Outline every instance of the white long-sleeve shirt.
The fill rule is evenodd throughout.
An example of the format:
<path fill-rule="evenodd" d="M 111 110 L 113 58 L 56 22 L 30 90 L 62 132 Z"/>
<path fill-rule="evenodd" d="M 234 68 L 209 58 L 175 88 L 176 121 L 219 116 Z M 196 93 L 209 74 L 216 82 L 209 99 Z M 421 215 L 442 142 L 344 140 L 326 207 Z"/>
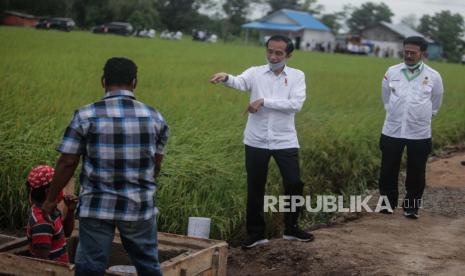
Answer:
<path fill-rule="evenodd" d="M 409 73 L 406 64 L 402 63 L 391 67 L 387 71 L 382 82 L 382 97 L 386 112 L 386 116 L 382 132 L 385 135 L 396 138 L 415 139 L 424 139 L 431 138 L 431 122 L 432 116 L 436 115 L 441 105 L 444 90 L 443 87 L 442 79 L 439 73 L 424 63 L 413 73 Z"/>
<path fill-rule="evenodd" d="M 306 98 L 306 91 L 305 74 L 299 70 L 285 66 L 281 74 L 277 76 L 269 69 L 269 65 L 262 65 L 264 66 L 251 67 L 238 76 L 229 75 L 225 85 L 229 87 L 244 91 L 250 91 L 250 103 L 263 97 L 264 105 L 255 113 L 249 113 L 246 127 L 244 133 L 244 144 L 254 147 L 269 149 L 299 148 L 299 145 L 294 120 L 294 116 L 296 112 L 300 111 Z"/>

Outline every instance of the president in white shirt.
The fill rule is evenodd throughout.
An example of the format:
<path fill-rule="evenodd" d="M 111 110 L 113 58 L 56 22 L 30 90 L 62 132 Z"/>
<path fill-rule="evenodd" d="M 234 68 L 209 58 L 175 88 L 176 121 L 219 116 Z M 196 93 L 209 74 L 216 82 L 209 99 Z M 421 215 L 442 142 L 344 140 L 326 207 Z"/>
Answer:
<path fill-rule="evenodd" d="M 210 81 L 214 83 L 223 83 L 228 87 L 244 91 L 250 92 L 250 100 L 247 109 L 249 114 L 244 136 L 248 190 L 246 224 L 249 237 L 241 244 L 244 249 L 250 248 L 268 241 L 265 237 L 265 223 L 263 211 L 265 188 L 270 158 L 274 158 L 282 174 L 285 195 L 296 195 L 301 196 L 303 192 L 303 184 L 300 177 L 298 154 L 299 145 L 294 121 L 295 113 L 300 111 L 306 98 L 306 90 L 305 75 L 302 71 L 286 66 L 287 61 L 292 55 L 294 48 L 292 41 L 286 36 L 276 35 L 269 38 L 266 44 L 266 54 L 267 64 L 260 66 L 251 67 L 238 76 L 234 76 L 223 72 L 213 75 Z M 300 207 L 294 212 L 284 213 L 285 230 L 282 238 L 290 240 L 309 241 L 314 239 L 312 234 L 299 229 L 297 225 Z"/>
<path fill-rule="evenodd" d="M 405 183 L 406 189 L 406 194 L 402 203 L 404 214 L 407 218 L 418 219 L 418 209 L 421 205 L 421 200 L 425 186 L 425 172 L 427 159 L 432 147 L 431 136 L 431 125 L 432 119 L 438 112 L 442 102 L 443 92 L 443 83 L 439 73 L 427 65 L 423 61 L 428 45 L 423 37 L 409 37 L 404 40 L 404 62 L 390 67 L 387 71 L 382 81 L 382 97 L 386 114 L 380 141 L 380 147 L 382 154 L 382 159 L 379 183 L 380 195 L 386 195 L 392 208 L 382 210 L 382 212 L 390 215 L 398 204 L 398 178 L 401 160 L 404 148 L 407 148 L 407 175 Z"/>

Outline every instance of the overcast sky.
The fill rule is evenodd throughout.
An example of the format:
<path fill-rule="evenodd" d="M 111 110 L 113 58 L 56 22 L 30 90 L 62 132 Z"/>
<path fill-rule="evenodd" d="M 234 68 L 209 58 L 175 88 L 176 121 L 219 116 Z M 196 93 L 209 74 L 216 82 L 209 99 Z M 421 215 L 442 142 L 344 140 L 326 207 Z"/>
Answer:
<path fill-rule="evenodd" d="M 388 0 L 384 1 L 372 0 L 318 0 L 317 4 L 321 4 L 325 7 L 323 13 L 331 13 L 341 11 L 343 6 L 350 3 L 352 5 L 359 8 L 362 4 L 370 1 L 376 3 L 384 3 L 389 6 L 394 15 L 392 18 L 392 23 L 399 23 L 403 17 L 414 14 L 417 19 L 419 19 L 425 14 L 434 15 L 434 14 L 444 10 L 449 10 L 453 13 L 460 13 L 465 19 L 465 0 Z M 250 12 L 251 17 L 258 18 L 264 15 L 267 11 L 262 8 L 264 7 L 259 7 Z"/>
<path fill-rule="evenodd" d="M 427 14 L 432 15 L 444 10 L 449 10 L 453 13 L 460 13 L 465 19 L 465 0 L 393 0 L 381 1 L 373 0 L 370 2 L 381 3 L 383 2 L 389 6 L 394 15 L 392 19 L 393 23 L 398 23 L 404 17 L 413 14 L 419 19 L 422 15 Z M 325 13 L 335 12 L 342 10 L 342 6 L 349 3 L 359 8 L 364 3 L 369 1 L 365 0 L 320 0 L 317 2 L 325 7 Z"/>

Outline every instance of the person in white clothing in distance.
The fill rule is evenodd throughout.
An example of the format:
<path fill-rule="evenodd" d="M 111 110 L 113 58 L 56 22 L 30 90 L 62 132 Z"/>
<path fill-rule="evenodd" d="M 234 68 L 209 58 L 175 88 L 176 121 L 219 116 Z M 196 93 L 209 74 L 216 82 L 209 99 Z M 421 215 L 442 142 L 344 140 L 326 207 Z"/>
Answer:
<path fill-rule="evenodd" d="M 407 174 L 405 182 L 406 192 L 402 205 L 405 217 L 415 219 L 419 217 L 418 210 L 421 206 L 421 200 L 425 186 L 425 173 L 427 160 L 432 148 L 431 118 L 437 114 L 441 105 L 444 90 L 442 80 L 439 73 L 423 62 L 428 45 L 424 38 L 416 36 L 404 39 L 404 62 L 390 67 L 387 71 L 382 81 L 382 97 L 386 113 L 385 119 L 380 140 L 380 148 L 382 153 L 379 186 L 380 195 L 386 196 L 390 204 L 380 212 L 391 215 L 398 204 L 398 177 L 403 151 L 407 148 Z"/>
<path fill-rule="evenodd" d="M 269 160 L 273 157 L 279 167 L 282 177 L 285 195 L 294 196 L 303 196 L 303 183 L 300 176 L 299 159 L 298 153 L 299 145 L 294 121 L 295 113 L 300 111 L 306 98 L 306 90 L 305 75 L 302 71 L 287 66 L 286 64 L 294 49 L 292 41 L 287 36 L 275 35 L 266 40 L 266 65 L 250 67 L 237 77 L 223 72 L 214 74 L 211 79 L 210 83 L 224 83 L 225 86 L 244 91 L 250 92 L 250 100 L 246 111 L 249 113 L 246 128 L 244 132 L 245 156 L 245 163 L 247 174 L 247 192 L 246 225 L 248 238 L 242 242 L 242 248 L 246 249 L 269 242 L 265 236 L 264 204 L 265 186 L 267 179 Z M 285 228 L 283 238 L 289 240 L 310 241 L 314 239 L 313 235 L 302 230 L 298 227 L 299 207 L 292 212 L 285 212 L 284 217 Z"/>

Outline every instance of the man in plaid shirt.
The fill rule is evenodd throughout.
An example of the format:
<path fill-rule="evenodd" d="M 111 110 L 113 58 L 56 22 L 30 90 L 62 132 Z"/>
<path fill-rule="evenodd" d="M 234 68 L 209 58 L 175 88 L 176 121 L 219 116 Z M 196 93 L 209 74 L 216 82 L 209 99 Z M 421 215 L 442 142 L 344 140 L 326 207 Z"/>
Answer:
<path fill-rule="evenodd" d="M 42 208 L 45 214 L 50 214 L 59 190 L 66 184 L 73 174 L 82 155 L 83 162 L 80 177 L 80 189 L 78 215 L 80 220 L 79 229 L 79 243 L 75 259 L 76 275 L 103 275 L 107 264 L 116 226 L 119 230 L 123 244 L 137 270 L 139 275 L 161 275 L 157 249 L 156 211 L 153 198 L 156 188 L 155 180 L 159 173 L 165 145 L 168 138 L 168 127 L 162 115 L 154 109 L 136 100 L 133 92 L 137 83 L 137 67 L 133 61 L 125 58 L 111 58 L 106 62 L 102 79 L 105 95 L 102 100 L 83 107 L 76 111 L 58 149 L 61 155 L 57 163 L 53 180 L 47 199 Z"/>

